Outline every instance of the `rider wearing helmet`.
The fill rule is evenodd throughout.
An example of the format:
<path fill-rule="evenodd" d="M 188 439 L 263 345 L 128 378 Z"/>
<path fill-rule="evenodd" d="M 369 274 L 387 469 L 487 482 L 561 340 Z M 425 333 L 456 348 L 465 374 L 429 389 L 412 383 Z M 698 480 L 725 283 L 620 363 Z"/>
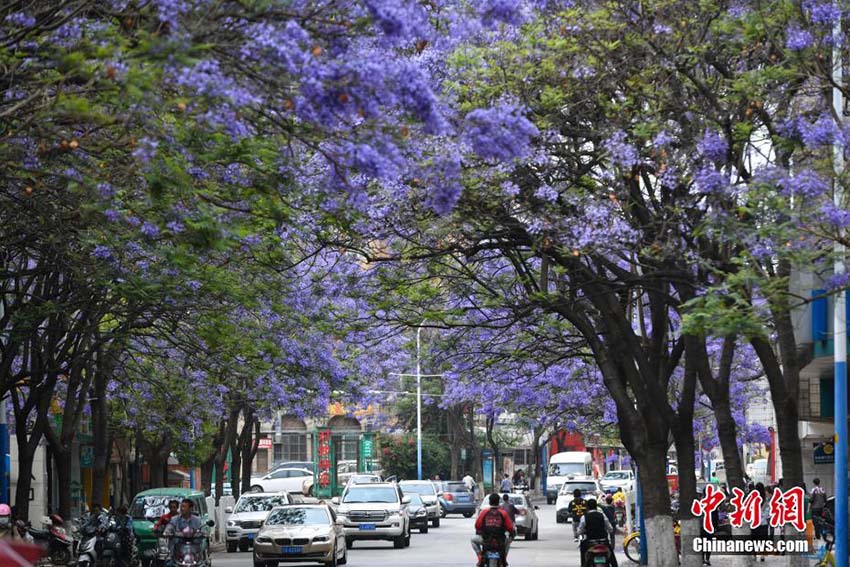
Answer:
<path fill-rule="evenodd" d="M 14 533 L 12 521 L 12 511 L 9 505 L 5 504 L 0 504 L 0 539 L 10 538 L 14 537 Z"/>
<path fill-rule="evenodd" d="M 479 558 L 479 566 L 484 565 L 485 561 L 483 552 L 485 544 L 491 541 L 499 542 L 499 550 L 502 557 L 502 565 L 506 567 L 510 541 L 516 534 L 516 528 L 508 513 L 500 507 L 500 498 L 498 494 L 490 494 L 489 499 L 489 507 L 483 507 L 480 514 L 475 523 L 476 535 L 472 540 L 472 546 Z M 506 531 L 511 536 L 506 538 Z"/>

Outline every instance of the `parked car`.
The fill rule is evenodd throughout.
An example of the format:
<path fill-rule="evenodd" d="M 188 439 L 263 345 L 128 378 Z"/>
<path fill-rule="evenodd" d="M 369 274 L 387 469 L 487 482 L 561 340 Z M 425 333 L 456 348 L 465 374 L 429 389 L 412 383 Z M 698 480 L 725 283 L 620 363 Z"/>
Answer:
<path fill-rule="evenodd" d="M 248 493 L 241 495 L 234 508 L 226 507 L 225 513 L 230 514 L 226 522 L 226 546 L 227 552 L 235 552 L 238 548 L 242 551 L 247 551 L 254 542 L 255 537 L 269 513 L 273 508 L 284 505 L 291 504 L 292 500 L 286 492 L 278 493 Z"/>
<path fill-rule="evenodd" d="M 626 469 L 628 470 L 622 470 L 610 471 L 605 474 L 600 481 L 600 485 L 603 491 L 614 490 L 618 488 L 622 488 L 626 492 L 633 490 L 635 481 L 634 471 Z"/>
<path fill-rule="evenodd" d="M 587 499 L 592 498 L 599 500 L 603 494 L 598 482 L 594 480 L 569 480 L 564 482 L 558 494 L 556 502 L 556 523 L 564 523 L 572 521 L 569 512 L 569 506 L 573 499 L 573 494 L 576 489 L 580 490 L 583 498 Z"/>
<path fill-rule="evenodd" d="M 290 468 L 307 469 L 313 471 L 315 468 L 315 463 L 312 461 L 279 461 L 281 462 L 274 463 L 268 472 L 272 472 L 275 470 L 285 468 Z"/>
<path fill-rule="evenodd" d="M 444 481 L 435 483 L 442 494 L 440 501 L 442 517 L 452 514 L 461 514 L 467 518 L 473 516 L 476 510 L 476 506 L 474 495 L 469 491 L 464 483 L 460 481 Z"/>
<path fill-rule="evenodd" d="M 440 527 L 441 512 L 439 501 L 440 492 L 433 482 L 427 480 L 419 481 L 412 481 L 401 481 L 399 485 L 405 494 L 418 493 L 421 497 L 426 507 L 428 513 L 428 517 L 432 527 L 436 528 Z"/>
<path fill-rule="evenodd" d="M 195 513 L 200 516 L 202 523 L 207 523 L 210 519 L 204 493 L 199 491 L 181 488 L 157 488 L 138 493 L 134 498 L 127 512 L 132 519 L 136 538 L 137 550 L 143 566 L 147 567 L 152 564 L 157 552 L 158 537 L 153 532 L 153 528 L 156 523 L 168 510 L 168 501 L 173 500 L 179 500 L 188 499 L 192 501 Z"/>
<path fill-rule="evenodd" d="M 301 468 L 282 468 L 258 477 L 252 477 L 251 482 L 251 492 L 284 492 L 302 494 L 304 482 L 307 477 L 312 478 L 313 474 L 312 470 Z"/>
<path fill-rule="evenodd" d="M 411 525 L 411 529 L 418 529 L 421 534 L 427 534 L 429 530 L 429 523 L 427 511 L 427 508 L 421 497 L 418 493 L 411 493 L 407 496 L 411 499 L 408 505 L 408 514 L 410 518 Z"/>
<path fill-rule="evenodd" d="M 358 468 L 357 461 L 349 460 L 337 462 L 337 487 L 346 487 L 351 477 L 364 473 L 359 473 L 356 468 Z M 303 479 L 301 493 L 308 496 L 312 496 L 313 492 L 314 478 L 311 473 L 310 477 Z M 379 473 L 365 473 L 377 475 Z"/>
<path fill-rule="evenodd" d="M 253 567 L 270 567 L 279 563 L 293 563 L 314 562 L 329 566 L 341 565 L 347 563 L 347 551 L 344 532 L 332 510 L 324 505 L 306 505 L 300 504 L 273 508 L 268 515 L 263 526 L 257 534 L 254 546 L 253 559 Z"/>
<path fill-rule="evenodd" d="M 350 550 L 356 540 L 383 540 L 392 541 L 395 548 L 400 549 L 409 546 L 411 529 L 410 520 L 407 507 L 411 499 L 405 496 L 399 486 L 394 483 L 373 483 L 375 484 L 354 485 L 345 489 L 341 497 L 334 497 L 332 501 L 337 507 L 338 520 L 344 527 L 347 546 Z"/>

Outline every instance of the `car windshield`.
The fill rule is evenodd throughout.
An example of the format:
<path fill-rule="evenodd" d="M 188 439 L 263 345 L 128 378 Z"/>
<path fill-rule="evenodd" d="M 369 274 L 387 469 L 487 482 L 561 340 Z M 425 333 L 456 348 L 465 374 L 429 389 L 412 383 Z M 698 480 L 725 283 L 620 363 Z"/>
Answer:
<path fill-rule="evenodd" d="M 549 465 L 549 476 L 563 476 L 585 474 L 585 467 L 584 463 L 557 463 Z"/>
<path fill-rule="evenodd" d="M 268 517 L 265 522 L 265 525 L 314 525 L 329 524 L 331 520 L 326 509 L 318 507 L 298 507 L 289 506 L 275 509 Z"/>
<path fill-rule="evenodd" d="M 157 520 L 163 515 L 168 512 L 168 502 L 173 499 L 181 500 L 175 496 L 155 495 L 148 496 L 137 496 L 128 510 L 128 514 L 132 519 Z"/>
<path fill-rule="evenodd" d="M 266 512 L 271 510 L 275 507 L 284 505 L 289 503 L 287 497 L 283 495 L 276 495 L 272 496 L 242 496 L 234 509 L 234 513 L 255 512 Z"/>
<path fill-rule="evenodd" d="M 560 491 L 564 494 L 572 494 L 577 488 L 583 493 L 593 493 L 597 491 L 597 486 L 593 483 L 565 483 Z"/>
<path fill-rule="evenodd" d="M 422 506 L 423 504 L 421 497 L 418 493 L 412 493 L 409 495 L 410 501 L 410 505 L 413 506 Z"/>
<path fill-rule="evenodd" d="M 405 494 L 413 493 L 417 493 L 421 495 L 435 495 L 436 491 L 435 487 L 429 483 L 419 483 L 415 484 L 404 484 L 400 485 L 402 490 Z"/>
<path fill-rule="evenodd" d="M 613 472 L 609 472 L 605 474 L 603 478 L 607 480 L 625 480 L 629 479 L 629 475 L 627 472 L 619 471 L 615 471 Z"/>
<path fill-rule="evenodd" d="M 396 490 L 391 487 L 370 487 L 366 485 L 349 488 L 343 498 L 342 503 L 398 503 L 398 496 Z"/>
<path fill-rule="evenodd" d="M 509 496 L 509 500 L 514 506 L 521 507 L 525 507 L 528 505 L 527 504 L 524 497 L 520 496 Z"/>

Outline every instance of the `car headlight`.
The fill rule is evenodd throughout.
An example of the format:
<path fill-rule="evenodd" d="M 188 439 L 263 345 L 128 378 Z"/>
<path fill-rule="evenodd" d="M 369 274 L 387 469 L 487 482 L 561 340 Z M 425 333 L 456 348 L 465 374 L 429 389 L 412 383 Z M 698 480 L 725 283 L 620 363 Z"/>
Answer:
<path fill-rule="evenodd" d="M 328 536 L 318 536 L 314 538 L 313 537 L 313 542 L 316 543 L 325 543 L 330 541 L 330 537 Z"/>
<path fill-rule="evenodd" d="M 401 513 L 399 512 L 394 512 L 394 513 L 390 515 L 388 519 L 391 521 L 400 521 L 401 519 Z"/>
<path fill-rule="evenodd" d="M 348 523 L 348 519 L 347 516 L 343 515 L 337 515 L 337 520 L 340 522 L 344 523 Z"/>
<path fill-rule="evenodd" d="M 425 516 L 427 515 L 427 511 L 423 509 L 421 509 L 417 511 L 415 515 L 418 517 Z"/>
<path fill-rule="evenodd" d="M 227 522 L 227 526 L 230 527 L 237 527 L 238 525 L 238 523 L 236 521 L 232 520 L 228 520 Z"/>
<path fill-rule="evenodd" d="M 272 538 L 265 536 L 261 536 L 256 539 L 257 544 L 258 543 L 264 544 L 268 543 L 272 543 Z"/>

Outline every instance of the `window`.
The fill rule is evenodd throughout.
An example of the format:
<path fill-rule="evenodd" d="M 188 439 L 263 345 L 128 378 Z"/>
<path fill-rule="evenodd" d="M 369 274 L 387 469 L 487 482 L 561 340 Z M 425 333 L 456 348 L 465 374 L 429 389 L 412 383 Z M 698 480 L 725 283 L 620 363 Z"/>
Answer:
<path fill-rule="evenodd" d="M 287 469 L 282 469 L 272 473 L 269 477 L 273 479 L 290 478 L 290 471 Z"/>
<path fill-rule="evenodd" d="M 305 433 L 283 433 L 281 436 L 281 444 L 275 445 L 274 462 L 289 461 L 307 461 L 307 442 Z"/>
<path fill-rule="evenodd" d="M 356 461 L 358 457 L 359 443 L 359 438 L 352 435 L 334 435 L 333 441 L 337 449 L 337 455 L 338 461 Z"/>

